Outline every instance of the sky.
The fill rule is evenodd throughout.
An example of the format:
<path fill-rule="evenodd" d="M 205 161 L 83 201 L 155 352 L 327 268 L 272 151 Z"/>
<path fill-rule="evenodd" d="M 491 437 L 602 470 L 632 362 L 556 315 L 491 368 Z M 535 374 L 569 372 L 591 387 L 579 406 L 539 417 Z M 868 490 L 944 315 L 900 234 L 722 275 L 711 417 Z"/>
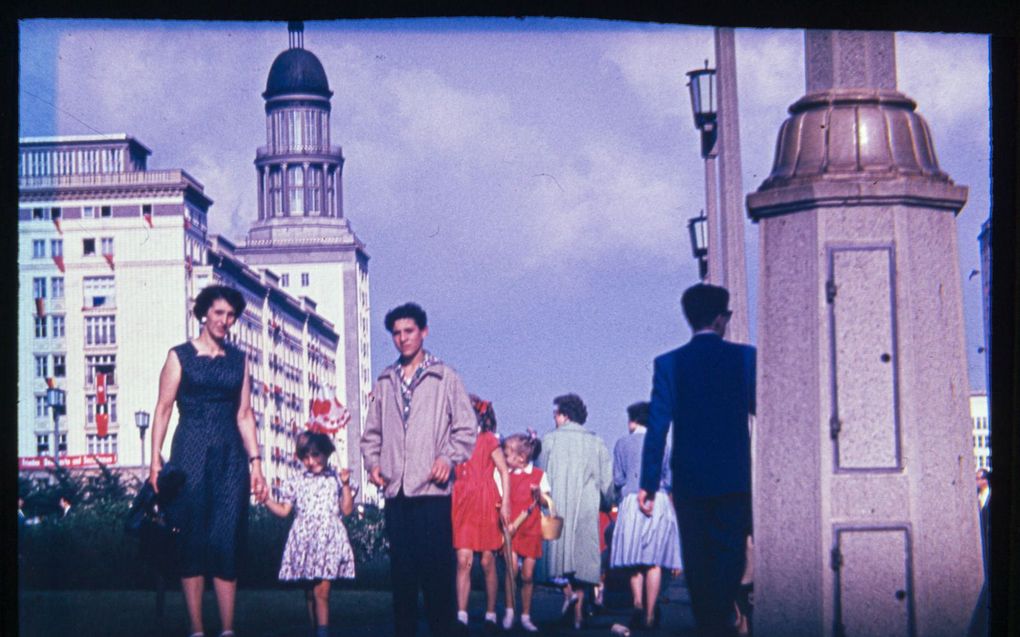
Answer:
<path fill-rule="evenodd" d="M 397 357 L 382 321 L 387 309 L 413 299 L 429 313 L 428 348 L 459 371 L 470 391 L 492 401 L 503 433 L 552 430 L 552 398 L 576 391 L 589 406 L 588 425 L 609 443 L 626 432 L 626 406 L 649 397 L 653 356 L 685 343 L 691 334 L 678 306 L 681 291 L 698 280 L 685 223 L 704 207 L 704 171 L 684 73 L 714 62 L 713 30 L 708 27 L 579 19 L 453 18 L 306 22 L 303 45 L 321 60 L 332 88 L 331 143 L 344 147 L 344 212 L 370 255 L 373 373 L 377 373 Z M 257 214 L 255 151 L 266 143 L 263 92 L 271 63 L 289 44 L 285 22 L 30 20 L 20 22 L 20 136 L 127 133 L 152 149 L 149 169 L 183 168 L 201 182 L 214 202 L 209 215 L 210 230 L 241 243 Z M 940 166 L 955 182 L 969 187 L 969 200 L 957 219 L 970 383 L 975 391 L 985 387 L 980 276 L 968 276 L 980 266 L 977 236 L 990 207 L 988 38 L 980 34 L 896 34 L 898 89 L 914 99 L 930 127 Z M 790 105 L 805 93 L 803 30 L 736 29 L 736 44 L 743 192 L 754 192 L 770 172 L 778 132 Z M 752 343 L 756 334 L 757 226 L 745 222 Z M 161 364 L 162 352 L 153 352 L 153 369 Z"/>

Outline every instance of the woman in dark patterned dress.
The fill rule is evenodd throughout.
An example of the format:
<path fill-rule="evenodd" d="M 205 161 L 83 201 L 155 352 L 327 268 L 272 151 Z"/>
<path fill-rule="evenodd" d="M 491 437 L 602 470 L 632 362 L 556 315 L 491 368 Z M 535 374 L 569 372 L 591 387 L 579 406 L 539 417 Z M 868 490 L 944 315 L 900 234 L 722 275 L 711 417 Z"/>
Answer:
<path fill-rule="evenodd" d="M 203 289 L 195 300 L 194 313 L 203 326 L 199 337 L 170 349 L 160 375 L 159 395 L 154 414 L 150 479 L 155 488 L 162 466 L 161 451 L 175 400 L 180 414 L 167 468 L 182 471 L 185 477 L 182 490 L 167 507 L 168 520 L 181 531 L 177 541 L 179 572 L 190 621 L 191 637 L 202 637 L 202 595 L 206 576 L 212 576 L 221 622 L 221 637 L 232 637 L 238 558 L 246 530 L 249 493 L 261 502 L 267 495 L 258 449 L 253 412 L 250 405 L 249 378 L 244 352 L 224 342 L 230 328 L 245 309 L 245 301 L 239 292 L 226 286 L 213 285 Z"/>

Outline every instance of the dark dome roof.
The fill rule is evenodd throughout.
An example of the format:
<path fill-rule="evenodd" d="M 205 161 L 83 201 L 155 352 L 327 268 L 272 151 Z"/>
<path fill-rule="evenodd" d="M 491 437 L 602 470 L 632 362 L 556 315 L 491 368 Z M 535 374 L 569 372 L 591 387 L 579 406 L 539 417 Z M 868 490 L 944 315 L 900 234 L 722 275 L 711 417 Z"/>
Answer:
<path fill-rule="evenodd" d="M 269 72 L 266 89 L 262 96 L 267 99 L 280 95 L 298 93 L 321 95 L 327 98 L 331 97 L 332 93 L 329 88 L 327 77 L 322 65 L 318 58 L 310 52 L 302 48 L 291 48 L 281 53 L 274 61 Z"/>

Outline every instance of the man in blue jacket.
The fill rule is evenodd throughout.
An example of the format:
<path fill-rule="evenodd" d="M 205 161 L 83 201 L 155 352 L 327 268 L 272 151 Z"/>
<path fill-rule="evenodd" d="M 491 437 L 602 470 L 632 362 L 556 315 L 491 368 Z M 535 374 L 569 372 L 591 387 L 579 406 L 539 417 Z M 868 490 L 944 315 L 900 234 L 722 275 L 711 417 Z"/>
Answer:
<path fill-rule="evenodd" d="M 639 504 L 646 515 L 652 512 L 659 483 L 667 432 L 673 422 L 672 464 L 674 500 L 679 526 L 686 581 L 696 624 L 703 635 L 734 635 L 734 605 L 745 564 L 745 540 L 751 529 L 751 479 L 749 415 L 755 412 L 755 348 L 723 340 L 731 313 L 728 309 L 729 292 L 721 287 L 699 283 L 684 291 L 681 305 L 694 334 L 688 344 L 656 358 L 648 427 L 643 449 Z M 661 497 L 659 506 L 668 506 L 670 501 Z"/>

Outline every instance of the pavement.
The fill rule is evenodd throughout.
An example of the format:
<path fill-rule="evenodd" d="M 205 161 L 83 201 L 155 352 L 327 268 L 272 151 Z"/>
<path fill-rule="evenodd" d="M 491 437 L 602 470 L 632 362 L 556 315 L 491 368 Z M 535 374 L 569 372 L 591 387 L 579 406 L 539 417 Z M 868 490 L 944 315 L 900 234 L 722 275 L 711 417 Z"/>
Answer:
<path fill-rule="evenodd" d="M 614 624 L 627 625 L 632 613 L 626 578 L 609 582 L 602 609 L 589 615 L 585 626 L 580 630 L 573 630 L 572 623 L 562 620 L 561 613 L 564 596 L 558 588 L 536 585 L 532 606 L 532 619 L 540 629 L 542 637 L 561 636 L 581 637 L 612 634 Z M 645 631 L 635 631 L 632 637 L 655 637 L 659 636 L 692 637 L 694 626 L 686 587 L 682 575 L 665 583 L 660 598 L 662 620 L 659 628 Z M 330 632 L 331 637 L 392 637 L 394 628 L 392 618 L 380 618 L 379 622 L 357 625 L 345 623 L 341 617 L 335 617 Z M 479 607 L 470 609 L 469 637 L 491 637 L 483 629 L 484 609 Z M 293 626 L 274 631 L 275 637 L 309 637 L 307 626 Z M 517 623 L 511 631 L 499 630 L 498 635 L 521 637 L 528 635 Z M 429 635 L 425 622 L 420 616 L 418 636 L 425 637 Z M 503 604 L 497 603 L 497 615 L 502 618 Z M 472 596 L 472 602 L 476 602 L 477 594 Z"/>

